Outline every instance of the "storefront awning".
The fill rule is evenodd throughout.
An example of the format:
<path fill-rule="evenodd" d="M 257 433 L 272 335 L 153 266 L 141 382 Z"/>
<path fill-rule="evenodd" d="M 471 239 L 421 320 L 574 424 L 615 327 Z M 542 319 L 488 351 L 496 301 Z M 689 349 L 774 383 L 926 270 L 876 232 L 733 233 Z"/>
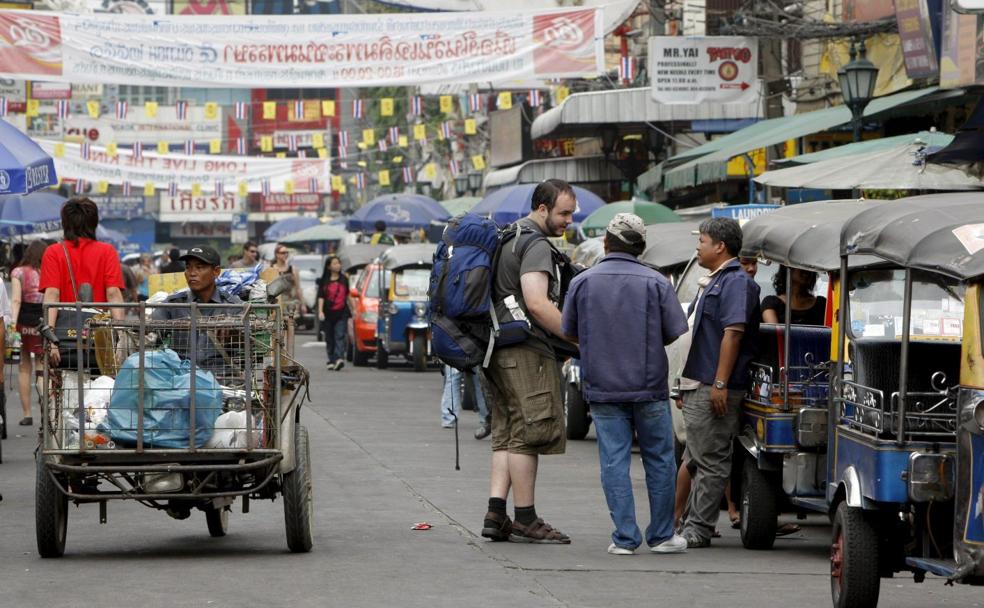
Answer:
<path fill-rule="evenodd" d="M 664 189 L 672 190 L 726 179 L 729 160 L 757 149 L 764 148 L 847 124 L 851 119 L 850 110 L 844 105 L 811 112 L 765 120 L 672 157 L 665 162 L 668 168 L 664 172 Z M 929 87 L 923 89 L 907 91 L 875 99 L 867 106 L 865 117 L 872 117 L 897 107 L 917 101 L 937 91 L 939 87 Z"/>
<path fill-rule="evenodd" d="M 606 161 L 602 155 L 597 156 L 569 157 L 531 160 L 518 165 L 490 172 L 485 176 L 484 185 L 486 191 L 510 185 L 519 184 L 538 183 L 546 179 L 554 178 L 563 180 L 573 184 L 578 184 L 617 181 L 625 178 L 617 167 Z"/>
<path fill-rule="evenodd" d="M 667 105 L 658 103 L 652 99 L 650 87 L 577 93 L 569 96 L 559 105 L 536 118 L 531 127 L 531 135 L 534 139 L 546 137 L 554 138 L 595 136 L 599 126 L 612 124 L 624 131 L 643 130 L 647 123 L 692 121 L 699 120 L 734 120 L 756 118 L 759 114 L 757 104 L 721 104 Z"/>

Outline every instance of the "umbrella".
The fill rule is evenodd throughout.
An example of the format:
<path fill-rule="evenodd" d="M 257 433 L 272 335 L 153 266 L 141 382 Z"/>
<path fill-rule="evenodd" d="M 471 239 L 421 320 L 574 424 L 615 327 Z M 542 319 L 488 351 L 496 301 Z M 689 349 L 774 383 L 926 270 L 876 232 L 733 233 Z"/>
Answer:
<path fill-rule="evenodd" d="M 108 243 L 119 249 L 120 247 L 128 242 L 128 235 L 116 230 L 103 227 L 102 225 L 97 225 L 96 236 L 97 240 Z"/>
<path fill-rule="evenodd" d="M 321 223 L 301 230 L 280 239 L 281 242 L 286 243 L 320 242 L 338 240 L 344 239 L 348 233 L 343 227 L 326 223 Z"/>
<path fill-rule="evenodd" d="M 464 196 L 456 198 L 440 201 L 440 204 L 453 216 L 462 214 L 470 211 L 481 200 L 479 197 L 469 196 Z"/>
<path fill-rule="evenodd" d="M 0 196 L 0 235 L 7 236 L 14 236 L 28 234 L 36 232 L 47 232 L 61 230 L 61 209 L 66 199 L 53 192 L 40 191 L 28 194 L 19 194 Z"/>
<path fill-rule="evenodd" d="M 930 162 L 940 164 L 959 167 L 975 177 L 984 177 L 984 146 L 980 146 L 984 135 L 984 103 L 978 102 L 966 123 L 959 129 L 953 141 L 941 150 L 930 154 L 929 158 Z"/>
<path fill-rule="evenodd" d="M 533 192 L 537 184 L 520 184 L 499 189 L 489 194 L 472 209 L 472 213 L 489 216 L 500 226 L 508 225 L 528 215 L 530 211 Z M 605 205 L 604 201 L 594 193 L 579 187 L 573 186 L 578 205 L 574 215 L 574 224 L 580 223 L 591 213 Z"/>
<path fill-rule="evenodd" d="M 45 153 L 37 144 L 26 135 L 5 121 L 0 120 L 0 194 L 23 194 L 32 192 L 58 183 L 52 158 Z"/>
<path fill-rule="evenodd" d="M 661 204 L 648 202 L 638 199 L 627 201 L 621 201 L 608 204 L 591 213 L 581 224 L 582 231 L 589 237 L 602 236 L 612 218 L 619 213 L 633 213 L 639 216 L 646 225 L 675 222 L 682 222 L 681 218 L 672 210 Z"/>
<path fill-rule="evenodd" d="M 352 232 L 373 230 L 376 221 L 384 221 L 388 229 L 416 229 L 428 227 L 432 221 L 443 222 L 450 218 L 449 212 L 433 199 L 422 195 L 410 194 L 393 194 L 378 197 L 368 202 L 353 214 L 346 223 L 346 228 Z"/>
<path fill-rule="evenodd" d="M 984 188 L 984 182 L 968 175 L 962 170 L 926 162 L 926 145 L 919 143 L 910 143 L 870 154 L 854 155 L 820 161 L 805 165 L 771 171 L 762 174 L 754 180 L 764 185 L 797 188 L 845 189 L 960 190 L 972 190 Z"/>
<path fill-rule="evenodd" d="M 263 234 L 265 241 L 275 241 L 292 234 L 321 223 L 317 218 L 302 216 L 296 216 L 280 220 L 271 225 Z"/>

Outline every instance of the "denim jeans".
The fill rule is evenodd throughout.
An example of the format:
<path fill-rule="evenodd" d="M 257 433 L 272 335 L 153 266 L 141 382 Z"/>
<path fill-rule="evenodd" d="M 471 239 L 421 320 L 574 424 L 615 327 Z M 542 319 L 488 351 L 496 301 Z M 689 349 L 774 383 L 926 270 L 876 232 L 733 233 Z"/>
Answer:
<path fill-rule="evenodd" d="M 637 436 L 645 472 L 650 512 L 650 523 L 646 530 L 645 541 L 650 546 L 654 546 L 672 537 L 676 473 L 672 427 L 669 400 L 639 403 L 590 403 L 590 410 L 597 432 L 602 486 L 615 528 L 611 538 L 613 543 L 620 547 L 634 549 L 641 545 L 643 540 L 636 519 L 635 506 L 630 471 L 632 452 L 633 428 Z"/>
<path fill-rule="evenodd" d="M 444 387 L 441 406 L 442 420 L 442 426 L 448 427 L 453 425 L 457 416 L 460 416 L 463 396 L 461 389 L 462 372 L 445 364 L 444 369 Z M 481 385 L 479 376 L 475 374 L 470 385 L 474 387 L 475 397 L 479 415 L 483 421 L 489 416 L 489 412 Z"/>
<path fill-rule="evenodd" d="M 340 359 L 344 360 L 347 334 L 347 319 L 344 317 L 333 320 L 328 318 L 322 321 L 322 329 L 325 337 L 327 356 L 329 362 L 334 362 Z"/>

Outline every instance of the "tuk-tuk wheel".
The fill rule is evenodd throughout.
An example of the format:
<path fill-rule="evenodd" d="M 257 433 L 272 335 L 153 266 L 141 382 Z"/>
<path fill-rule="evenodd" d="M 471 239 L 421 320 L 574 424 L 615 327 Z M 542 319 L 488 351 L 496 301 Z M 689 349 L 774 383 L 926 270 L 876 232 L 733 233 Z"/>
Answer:
<path fill-rule="evenodd" d="M 352 362 L 355 367 L 364 367 L 368 365 L 369 357 L 369 353 L 361 351 L 353 345 Z"/>
<path fill-rule="evenodd" d="M 215 508 L 210 506 L 205 508 L 206 521 L 209 533 L 211 537 L 216 538 L 223 537 L 227 534 L 228 528 L 230 510 L 229 507 Z"/>
<path fill-rule="evenodd" d="M 414 336 L 412 348 L 413 348 L 413 360 L 414 370 L 420 372 L 426 370 L 427 364 L 427 339 L 425 335 L 419 334 Z"/>
<path fill-rule="evenodd" d="M 756 459 L 746 455 L 743 460 L 740 511 L 740 537 L 745 548 L 755 550 L 769 550 L 774 546 L 778 514 L 777 480 L 773 476 L 759 469 Z"/>
<path fill-rule="evenodd" d="M 376 365 L 377 369 L 387 369 L 388 365 L 388 353 L 381 344 L 377 346 L 376 357 Z"/>
<path fill-rule="evenodd" d="M 831 589 L 834 608 L 859 608 L 877 605 L 880 590 L 878 537 L 875 528 L 865 515 L 862 509 L 848 506 L 846 502 L 841 502 L 837 508 L 833 525 L 830 555 L 831 573 Z"/>
<path fill-rule="evenodd" d="M 54 558 L 61 557 L 64 553 L 67 534 L 68 508 L 68 498 L 60 490 L 45 466 L 43 456 L 39 453 L 36 459 L 36 538 L 39 555 L 43 558 Z"/>
<path fill-rule="evenodd" d="M 286 533 L 289 550 L 294 553 L 305 553 L 311 551 L 313 544 L 313 491 L 308 434 L 305 427 L 298 423 L 294 427 L 295 468 L 291 472 L 283 474 L 282 487 L 284 502 Z"/>
<path fill-rule="evenodd" d="M 574 383 L 565 383 L 564 397 L 567 422 L 566 427 L 567 440 L 583 440 L 588 434 L 591 420 L 588 414 L 588 409 L 583 397 Z"/>

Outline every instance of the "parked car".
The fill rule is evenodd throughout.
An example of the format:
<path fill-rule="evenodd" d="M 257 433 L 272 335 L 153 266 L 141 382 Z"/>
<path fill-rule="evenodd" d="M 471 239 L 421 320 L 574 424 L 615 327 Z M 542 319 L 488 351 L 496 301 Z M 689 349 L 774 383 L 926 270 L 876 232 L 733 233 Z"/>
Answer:
<path fill-rule="evenodd" d="M 348 333 L 349 340 L 352 347 L 352 361 L 355 366 L 366 366 L 370 358 L 375 355 L 377 348 L 377 328 L 380 285 L 379 274 L 382 268 L 377 264 L 368 264 L 357 275 L 350 290 L 350 308 L 352 314 L 349 320 Z M 383 280 L 382 284 L 389 284 L 389 270 Z"/>
<path fill-rule="evenodd" d="M 300 254 L 293 257 L 290 262 L 293 267 L 297 269 L 300 280 L 302 294 L 306 308 L 306 314 L 302 315 L 298 321 L 299 328 L 307 329 L 316 329 L 317 313 L 316 309 L 317 299 L 317 283 L 323 271 L 325 256 L 318 254 Z"/>

